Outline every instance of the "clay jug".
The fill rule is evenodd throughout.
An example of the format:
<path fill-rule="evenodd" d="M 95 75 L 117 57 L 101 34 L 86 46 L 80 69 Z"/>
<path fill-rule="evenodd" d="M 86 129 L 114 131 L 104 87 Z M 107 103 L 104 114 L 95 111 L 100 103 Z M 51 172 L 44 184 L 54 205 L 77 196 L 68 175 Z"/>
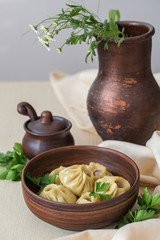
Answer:
<path fill-rule="evenodd" d="M 102 41 L 98 47 L 99 65 L 99 72 L 88 93 L 87 104 L 89 116 L 97 132 L 101 137 L 104 140 L 110 139 L 126 141 L 139 144 L 144 145 L 151 136 L 153 132 L 157 127 L 160 120 L 160 89 L 153 76 L 151 69 L 151 55 L 152 37 L 154 33 L 154 27 L 147 23 L 135 22 L 119 22 L 118 24 L 120 28 L 124 27 L 126 32 L 130 37 L 126 38 L 119 48 L 112 38 L 109 42 L 109 50 L 104 50 L 105 41 Z"/>

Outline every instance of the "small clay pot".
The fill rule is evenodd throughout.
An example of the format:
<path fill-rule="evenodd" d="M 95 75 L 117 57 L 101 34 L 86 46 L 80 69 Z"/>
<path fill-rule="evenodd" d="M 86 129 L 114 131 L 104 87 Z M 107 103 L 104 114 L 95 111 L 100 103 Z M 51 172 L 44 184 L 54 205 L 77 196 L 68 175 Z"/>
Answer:
<path fill-rule="evenodd" d="M 24 128 L 26 132 L 23 138 L 22 142 L 22 146 L 24 153 L 27 157 L 29 159 L 30 159 L 43 152 L 51 149 L 60 147 L 65 146 L 74 145 L 74 141 L 73 137 L 70 132 L 72 125 L 70 121 L 62 117 L 56 116 L 52 116 L 51 112 L 47 111 L 42 112 L 40 117 L 38 117 L 34 109 L 30 104 L 25 102 L 20 102 L 17 107 L 17 110 L 20 114 L 29 116 L 30 120 L 26 121 L 24 124 Z"/>

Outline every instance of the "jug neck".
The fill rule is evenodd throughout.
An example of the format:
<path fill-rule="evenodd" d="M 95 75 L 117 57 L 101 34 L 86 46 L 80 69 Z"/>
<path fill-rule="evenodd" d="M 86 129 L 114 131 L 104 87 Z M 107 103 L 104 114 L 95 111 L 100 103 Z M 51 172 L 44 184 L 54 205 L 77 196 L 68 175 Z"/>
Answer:
<path fill-rule="evenodd" d="M 144 23 L 134 22 L 121 22 L 118 24 L 121 29 L 124 26 L 128 35 L 132 37 L 126 38 L 121 44 L 119 48 L 113 39 L 109 40 L 109 50 L 104 50 L 105 41 L 103 41 L 99 44 L 97 49 L 98 53 L 99 61 L 99 73 L 103 74 L 107 74 L 111 73 L 120 74 L 122 73 L 128 75 L 135 73 L 140 74 L 143 72 L 151 72 L 151 59 L 152 37 L 153 33 L 154 35 L 154 30 L 153 26 Z"/>

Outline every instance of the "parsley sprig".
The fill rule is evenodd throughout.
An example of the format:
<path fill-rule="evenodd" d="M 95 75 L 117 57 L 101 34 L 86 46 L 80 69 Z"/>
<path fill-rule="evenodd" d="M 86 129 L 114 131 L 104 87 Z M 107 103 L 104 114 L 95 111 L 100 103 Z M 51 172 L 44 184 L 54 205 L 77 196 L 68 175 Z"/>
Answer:
<path fill-rule="evenodd" d="M 91 62 L 96 54 L 96 49 L 100 43 L 104 40 L 106 42 L 104 46 L 104 50 L 108 50 L 108 43 L 109 39 L 113 38 L 115 42 L 119 47 L 124 40 L 126 36 L 124 32 L 124 27 L 121 31 L 115 21 L 120 21 L 120 14 L 118 10 L 113 10 L 109 11 L 108 21 L 106 18 L 103 23 L 98 16 L 89 10 L 83 5 L 74 5 L 66 4 L 67 8 L 65 11 L 62 7 L 61 13 L 54 17 L 50 17 L 41 21 L 41 22 L 34 26 L 33 25 L 29 25 L 38 35 L 38 39 L 43 45 L 45 47 L 50 51 L 50 45 L 51 41 L 54 41 L 56 36 L 62 31 L 66 29 L 70 29 L 74 30 L 70 33 L 70 37 L 66 39 L 64 43 L 56 50 L 60 53 L 65 45 L 73 45 L 80 44 L 84 42 L 89 46 L 87 55 L 86 53 L 85 61 L 87 62 L 88 57 L 91 56 Z M 41 25 L 45 23 L 45 26 Z"/>
<path fill-rule="evenodd" d="M 15 181 L 20 181 L 21 179 L 22 171 L 28 160 L 27 159 L 23 152 L 22 147 L 23 146 L 19 143 L 15 143 L 13 149 L 13 151 L 8 151 L 4 154 L 5 153 L 0 153 L 0 167 L 2 167 L 2 169 L 0 169 L 0 177 L 1 181 L 3 179 Z"/>
<path fill-rule="evenodd" d="M 156 218 L 157 218 L 159 213 L 160 213 L 160 195 L 157 193 L 151 196 L 148 192 L 147 187 L 146 189 L 145 187 L 144 192 L 141 196 L 139 196 L 137 201 L 139 206 L 137 210 L 133 211 L 129 211 L 127 216 L 124 216 L 123 219 L 123 225 L 119 225 L 115 228 L 119 228 L 121 227 L 125 224 L 131 223 L 133 222 L 137 222 L 149 219 Z"/>
<path fill-rule="evenodd" d="M 47 185 L 52 184 L 56 177 L 56 174 L 54 174 L 50 177 L 49 178 L 49 173 L 48 173 L 41 177 L 38 177 L 30 176 L 30 172 L 27 172 L 26 175 L 26 177 L 40 188 L 37 194 L 39 195 L 41 192 Z"/>
<path fill-rule="evenodd" d="M 101 201 L 107 200 L 112 198 L 111 197 L 111 196 L 107 194 L 105 194 L 99 193 L 106 190 L 110 184 L 111 183 L 105 183 L 97 182 L 96 185 L 96 192 L 92 193 L 89 194 L 90 198 L 92 195 L 95 199 L 99 194 Z"/>

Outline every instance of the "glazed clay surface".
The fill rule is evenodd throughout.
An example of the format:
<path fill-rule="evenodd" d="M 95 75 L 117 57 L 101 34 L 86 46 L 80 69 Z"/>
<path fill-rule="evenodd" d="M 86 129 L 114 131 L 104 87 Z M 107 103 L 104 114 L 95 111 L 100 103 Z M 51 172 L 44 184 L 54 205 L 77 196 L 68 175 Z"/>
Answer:
<path fill-rule="evenodd" d="M 130 158 L 119 152 L 110 149 L 94 146 L 88 146 L 70 146 L 53 149 L 39 155 L 32 159 L 25 167 L 23 171 L 22 182 L 22 186 L 24 199 L 29 209 L 39 218 L 46 222 L 61 228 L 72 230 L 82 230 L 100 228 L 110 224 L 113 222 L 118 220 L 127 213 L 128 209 L 131 209 L 137 198 L 139 187 L 139 171 L 137 165 Z M 77 164 L 88 164 L 91 162 L 98 163 L 106 167 L 112 174 L 121 176 L 128 180 L 131 185 L 131 188 L 123 194 L 112 199 L 95 203 L 83 204 L 67 203 L 63 203 L 47 200 L 49 199 L 42 198 L 35 193 L 39 190 L 35 184 L 26 178 L 26 173 L 30 171 L 30 175 L 38 177 L 43 176 L 48 172 L 48 173 L 61 166 L 65 167 Z"/>
<path fill-rule="evenodd" d="M 151 70 L 151 56 L 152 36 L 154 33 L 154 28 L 148 24 L 136 22 L 119 22 L 120 29 L 124 26 L 128 35 L 133 37 L 126 38 L 119 48 L 112 39 L 109 43 L 109 49 L 104 52 L 104 41 L 102 41 L 98 47 L 99 65 L 99 72 L 89 91 L 87 102 L 88 110 L 90 118 L 97 132 L 103 140 L 111 139 L 131 142 L 144 145 L 151 136 L 153 132 L 157 127 L 160 120 L 160 89 L 153 76 Z"/>
<path fill-rule="evenodd" d="M 24 124 L 25 134 L 22 141 L 22 146 L 24 153 L 27 157 L 29 159 L 31 159 L 37 155 L 50 149 L 56 148 L 64 146 L 74 145 L 74 140 L 72 135 L 70 132 L 72 125 L 70 121 L 62 117 L 56 116 L 52 116 L 51 112 L 47 111 L 42 112 L 40 117 L 37 116 L 36 112 L 32 106 L 28 103 L 26 102 L 22 102 L 18 104 L 17 109 L 20 114 L 29 116 L 30 120 L 26 121 Z"/>

